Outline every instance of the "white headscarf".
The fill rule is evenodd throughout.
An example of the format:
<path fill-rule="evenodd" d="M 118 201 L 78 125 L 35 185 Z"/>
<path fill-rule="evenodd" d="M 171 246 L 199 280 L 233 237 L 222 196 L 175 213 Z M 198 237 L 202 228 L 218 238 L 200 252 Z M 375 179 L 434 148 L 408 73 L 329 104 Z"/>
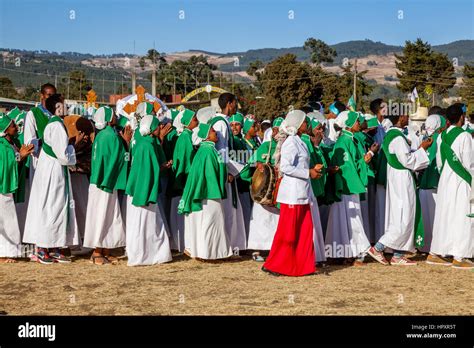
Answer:
<path fill-rule="evenodd" d="M 291 135 L 296 135 L 298 130 L 303 123 L 306 117 L 306 115 L 303 111 L 299 110 L 293 110 L 288 113 L 280 126 L 280 130 L 288 135 L 293 136 Z"/>
<path fill-rule="evenodd" d="M 348 118 L 349 113 L 350 112 L 346 110 L 341 112 L 340 112 L 336 118 L 335 123 L 336 124 L 342 129 L 345 129 L 346 127 L 346 122 Z"/>
<path fill-rule="evenodd" d="M 425 122 L 425 129 L 428 136 L 431 136 L 441 125 L 441 120 L 439 115 L 434 114 L 429 116 L 428 116 Z"/>
<path fill-rule="evenodd" d="M 206 123 L 216 115 L 216 108 L 212 106 L 208 106 L 210 107 L 206 107 L 199 109 L 196 115 L 197 119 L 198 119 L 199 123 Z"/>
<path fill-rule="evenodd" d="M 153 130 L 152 128 L 151 130 L 154 119 L 156 118 L 156 120 L 155 124 L 159 125 L 159 120 L 153 115 L 144 115 L 141 120 L 139 126 L 139 131 L 142 136 L 146 136 L 156 129 L 156 127 L 155 126 Z"/>
<path fill-rule="evenodd" d="M 95 112 L 93 116 L 93 120 L 95 124 L 95 127 L 100 130 L 104 129 L 107 125 L 107 123 L 111 121 L 113 116 L 113 111 L 110 107 L 106 106 L 102 106 L 104 107 L 101 107 Z"/>
<path fill-rule="evenodd" d="M 390 119 L 386 118 L 384 118 L 381 124 L 385 131 L 385 132 L 389 131 L 387 130 L 393 126 L 393 125 L 392 121 Z"/>
<path fill-rule="evenodd" d="M 184 113 L 184 109 L 177 114 L 173 122 L 173 128 L 174 126 L 178 134 L 180 134 L 182 133 L 184 129 L 184 125 L 181 122 L 182 117 Z"/>

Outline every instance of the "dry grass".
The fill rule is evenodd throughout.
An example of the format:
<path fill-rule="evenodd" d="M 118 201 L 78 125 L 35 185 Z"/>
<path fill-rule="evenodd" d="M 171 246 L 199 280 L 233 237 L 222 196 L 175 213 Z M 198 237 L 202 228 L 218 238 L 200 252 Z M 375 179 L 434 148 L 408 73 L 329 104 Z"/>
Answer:
<path fill-rule="evenodd" d="M 362 267 L 329 266 L 321 275 L 296 278 L 270 276 L 260 270 L 261 264 L 247 259 L 241 262 L 208 264 L 178 256 L 172 263 L 147 267 L 128 267 L 123 259 L 118 265 L 94 266 L 86 258 L 78 259 L 71 264 L 42 265 L 30 262 L 19 262 L 15 264 L 0 264 L 0 313 L 14 315 L 384 315 L 474 315 L 474 306 L 472 295 L 474 289 L 473 272 L 429 265 L 420 262 L 416 267 L 387 267 L 371 262 Z"/>

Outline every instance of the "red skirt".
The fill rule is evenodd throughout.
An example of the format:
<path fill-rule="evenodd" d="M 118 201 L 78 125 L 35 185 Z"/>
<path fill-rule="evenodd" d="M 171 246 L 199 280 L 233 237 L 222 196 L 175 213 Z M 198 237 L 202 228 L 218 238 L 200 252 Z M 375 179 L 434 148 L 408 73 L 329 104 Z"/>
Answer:
<path fill-rule="evenodd" d="M 295 205 L 281 204 L 279 222 L 268 258 L 264 264 L 264 268 L 283 275 L 292 276 L 301 276 L 311 274 L 316 271 L 315 262 L 315 255 L 313 239 L 313 225 L 311 212 L 309 204 L 303 205 Z"/>

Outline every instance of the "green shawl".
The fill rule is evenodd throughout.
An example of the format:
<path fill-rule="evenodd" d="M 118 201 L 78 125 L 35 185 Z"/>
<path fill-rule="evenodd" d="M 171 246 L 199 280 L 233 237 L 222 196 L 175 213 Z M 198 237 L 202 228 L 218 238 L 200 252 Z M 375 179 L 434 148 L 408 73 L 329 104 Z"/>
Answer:
<path fill-rule="evenodd" d="M 340 135 L 335 143 L 331 158 L 331 164 L 334 166 L 339 166 L 340 170 L 334 175 L 335 195 L 337 199 L 341 199 L 342 194 L 348 195 L 365 193 L 368 182 L 368 167 L 364 160 L 364 156 L 365 152 L 363 147 L 358 140 L 354 138 L 352 133 L 346 130 L 342 130 Z"/>
<path fill-rule="evenodd" d="M 19 174 L 18 165 L 15 152 L 10 143 L 4 137 L 0 137 L 0 194 L 8 194 L 12 193 L 15 194 L 22 184 L 24 187 L 24 177 L 23 179 L 23 183 L 21 183 L 21 179 Z"/>
<path fill-rule="evenodd" d="M 186 214 L 202 210 L 202 200 L 209 199 L 215 200 L 227 198 L 225 186 L 227 179 L 227 169 L 224 162 L 215 148 L 215 143 L 208 141 L 203 141 L 200 146 L 193 160 L 191 168 L 178 209 L 179 214 Z"/>
<path fill-rule="evenodd" d="M 135 206 L 146 206 L 156 203 L 158 199 L 160 170 L 160 165 L 158 161 L 158 146 L 155 140 L 152 136 L 142 136 L 139 132 L 135 132 L 135 142 L 131 152 L 132 157 L 131 168 L 128 178 L 126 188 L 126 194 L 132 197 L 132 204 Z"/>
<path fill-rule="evenodd" d="M 192 141 L 192 131 L 186 127 L 179 136 L 174 149 L 173 158 L 172 173 L 171 178 L 173 184 L 168 186 L 173 189 L 170 191 L 171 196 L 178 196 L 182 195 L 192 163 L 194 157 L 196 153 Z"/>
<path fill-rule="evenodd" d="M 92 152 L 90 183 L 94 184 L 100 189 L 106 192 L 110 193 L 114 190 L 125 190 L 127 178 L 127 167 L 128 155 L 120 137 L 111 126 L 108 126 L 98 133 L 94 140 Z"/>
<path fill-rule="evenodd" d="M 327 165 L 326 161 L 322 152 L 320 148 L 315 146 L 312 142 L 310 136 L 307 134 L 302 134 L 301 139 L 306 145 L 308 149 L 310 156 L 310 168 L 312 168 L 317 164 L 323 164 L 324 168 L 323 169 L 323 174 L 320 178 L 316 179 L 311 179 L 311 183 L 313 191 L 315 197 L 319 197 L 324 195 L 324 187 L 325 187 L 327 172 L 326 174 Z"/>
<path fill-rule="evenodd" d="M 437 141 L 439 134 L 437 132 L 433 134 L 433 143 L 429 148 L 427 152 L 429 159 L 429 163 L 428 167 L 424 170 L 419 179 L 419 189 L 436 189 L 438 185 L 440 176 L 437 166 L 436 162 L 437 146 Z"/>

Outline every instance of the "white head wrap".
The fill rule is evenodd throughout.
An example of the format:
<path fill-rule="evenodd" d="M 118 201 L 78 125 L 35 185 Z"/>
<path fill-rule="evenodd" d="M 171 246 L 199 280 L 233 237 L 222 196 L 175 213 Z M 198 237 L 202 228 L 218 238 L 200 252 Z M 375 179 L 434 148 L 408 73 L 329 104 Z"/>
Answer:
<path fill-rule="evenodd" d="M 335 120 L 335 124 L 342 129 L 345 129 L 346 127 L 346 122 L 348 118 L 349 113 L 350 112 L 346 110 L 339 113 Z"/>
<path fill-rule="evenodd" d="M 280 126 L 280 130 L 287 134 L 288 135 L 296 135 L 298 130 L 305 120 L 306 116 L 306 115 L 303 111 L 299 110 L 293 110 L 288 113 Z"/>
<path fill-rule="evenodd" d="M 429 116 L 428 116 L 425 122 L 425 129 L 428 136 L 431 136 L 441 125 L 441 120 L 439 115 L 434 114 Z"/>
<path fill-rule="evenodd" d="M 93 116 L 93 120 L 95 124 L 95 127 L 100 130 L 105 128 L 106 127 L 108 122 L 110 122 L 113 116 L 113 111 L 110 107 L 106 106 L 104 106 L 97 109 Z"/>
<path fill-rule="evenodd" d="M 181 134 L 184 129 L 184 125 L 181 122 L 182 117 L 184 113 L 184 109 L 177 114 L 173 122 L 173 128 L 174 126 L 178 134 Z"/>
<path fill-rule="evenodd" d="M 216 115 L 216 108 L 212 106 L 208 106 L 210 107 L 206 107 L 199 109 L 196 115 L 197 118 L 200 123 L 206 123 Z"/>
<path fill-rule="evenodd" d="M 393 126 L 393 125 L 392 121 L 390 119 L 386 118 L 384 118 L 381 124 L 385 131 L 389 131 L 387 130 Z"/>
<path fill-rule="evenodd" d="M 153 115 L 146 115 L 142 117 L 142 118 L 139 125 L 139 131 L 142 136 L 146 136 L 156 129 L 156 127 L 153 127 L 153 123 L 155 123 L 155 125 L 159 125 L 159 120 Z M 155 120 L 156 118 L 156 122 L 152 122 Z"/>

